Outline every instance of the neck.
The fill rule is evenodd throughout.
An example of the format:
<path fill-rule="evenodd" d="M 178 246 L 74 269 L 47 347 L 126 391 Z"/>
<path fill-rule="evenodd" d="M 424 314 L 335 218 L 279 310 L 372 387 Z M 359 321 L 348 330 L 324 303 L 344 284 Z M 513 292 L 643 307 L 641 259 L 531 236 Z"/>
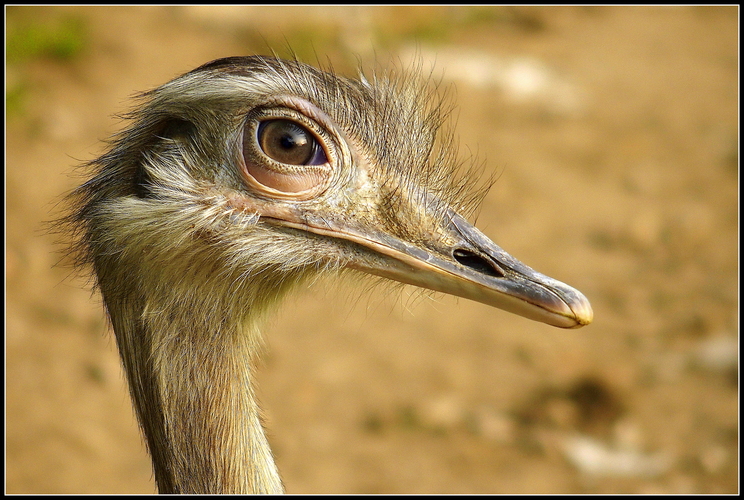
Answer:
<path fill-rule="evenodd" d="M 92 198 L 78 216 L 86 232 L 84 242 L 112 323 L 136 412 L 152 458 L 158 490 L 162 493 L 279 493 L 284 490 L 262 427 L 253 385 L 252 365 L 260 349 L 259 320 L 276 306 L 285 293 L 316 271 L 296 252 L 294 268 L 285 269 L 287 254 L 265 250 L 286 247 L 285 237 L 258 226 L 255 217 L 236 215 L 209 195 L 205 199 L 161 196 L 157 201 L 127 197 L 111 200 Z"/>
<path fill-rule="evenodd" d="M 258 405 L 254 394 L 252 366 L 256 355 L 258 334 L 256 325 L 225 319 L 232 316 L 220 310 L 204 310 L 205 304 L 189 304 L 180 311 L 169 310 L 152 303 L 129 309 L 124 304 L 112 309 L 111 301 L 107 300 L 135 406 L 152 457 L 157 485 L 161 493 L 283 493 L 283 487 L 261 424 Z"/>

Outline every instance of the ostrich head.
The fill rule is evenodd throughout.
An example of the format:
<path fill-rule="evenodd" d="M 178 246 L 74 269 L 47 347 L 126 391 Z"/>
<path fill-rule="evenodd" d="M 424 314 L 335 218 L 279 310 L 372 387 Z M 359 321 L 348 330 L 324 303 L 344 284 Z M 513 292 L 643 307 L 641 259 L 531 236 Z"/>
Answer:
<path fill-rule="evenodd" d="M 318 274 L 351 269 L 478 301 L 565 329 L 579 327 L 592 321 L 592 307 L 579 291 L 530 269 L 504 252 L 465 219 L 485 190 L 471 188 L 472 180 L 459 175 L 451 136 L 442 127 L 446 113 L 435 91 L 411 78 L 352 81 L 296 62 L 264 57 L 235 57 L 210 62 L 144 95 L 140 106 L 128 116 L 132 124 L 114 138 L 107 153 L 92 162 L 93 177 L 73 193 L 75 208 L 70 218 L 81 262 L 91 263 L 112 322 L 139 419 L 145 432 L 160 491 L 280 491 L 281 485 L 263 436 L 252 395 L 249 361 L 259 343 L 258 322 L 291 287 Z"/>

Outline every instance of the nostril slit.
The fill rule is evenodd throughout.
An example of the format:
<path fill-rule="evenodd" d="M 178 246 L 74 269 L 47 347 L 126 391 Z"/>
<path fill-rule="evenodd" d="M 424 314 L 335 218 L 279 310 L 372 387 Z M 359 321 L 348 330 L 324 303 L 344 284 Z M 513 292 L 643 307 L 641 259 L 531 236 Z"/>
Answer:
<path fill-rule="evenodd" d="M 483 274 L 495 277 L 503 277 L 504 275 L 501 270 L 489 261 L 470 251 L 461 249 L 456 249 L 453 253 L 454 259 L 462 265 Z"/>

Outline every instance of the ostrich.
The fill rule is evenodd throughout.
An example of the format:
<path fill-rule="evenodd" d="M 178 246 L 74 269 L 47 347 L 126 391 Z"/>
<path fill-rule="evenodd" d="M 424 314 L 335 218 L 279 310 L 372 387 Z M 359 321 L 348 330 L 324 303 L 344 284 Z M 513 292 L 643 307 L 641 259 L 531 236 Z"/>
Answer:
<path fill-rule="evenodd" d="M 158 490 L 162 493 L 281 493 L 284 489 L 263 429 L 255 393 L 255 361 L 261 345 L 260 325 L 288 291 L 317 275 L 356 271 L 470 299 L 558 327 L 575 328 L 591 323 L 593 315 L 589 302 L 579 291 L 534 271 L 510 256 L 465 219 L 486 191 L 471 188 L 472 179 L 458 175 L 451 133 L 442 128 L 447 112 L 435 88 L 413 77 L 377 76 L 369 81 L 348 79 L 293 61 L 256 56 L 214 60 L 140 96 L 140 105 L 127 116 L 131 124 L 112 139 L 106 153 L 88 164 L 92 177 L 70 194 L 71 214 L 64 220 L 73 236 L 76 264 L 91 266 L 111 322 L 138 420 L 151 456 Z"/>

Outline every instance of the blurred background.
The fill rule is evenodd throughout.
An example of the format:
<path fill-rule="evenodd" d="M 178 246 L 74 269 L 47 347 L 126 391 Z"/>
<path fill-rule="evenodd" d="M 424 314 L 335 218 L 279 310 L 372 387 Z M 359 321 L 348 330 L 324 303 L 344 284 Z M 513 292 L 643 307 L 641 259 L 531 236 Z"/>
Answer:
<path fill-rule="evenodd" d="M 104 139 L 119 129 L 133 93 L 150 89 L 209 60 L 224 56 L 294 52 L 303 61 L 356 77 L 358 65 L 371 68 L 420 60 L 455 93 L 461 154 L 473 154 L 499 177 L 479 213 L 478 226 L 507 251 L 535 269 L 581 289 L 594 305 L 595 323 L 577 331 L 560 330 L 464 300 L 444 296 L 422 297 L 413 290 L 357 292 L 355 286 L 319 284 L 292 297 L 268 328 L 259 389 L 269 434 L 288 493 L 735 493 L 738 489 L 738 177 L 738 7 L 6 7 L 6 492 L 11 493 L 154 493 L 151 467 L 134 418 L 115 347 L 99 300 L 86 281 L 59 265 L 61 245 L 43 229 L 64 194 L 82 181 L 74 167 L 102 153 Z"/>

